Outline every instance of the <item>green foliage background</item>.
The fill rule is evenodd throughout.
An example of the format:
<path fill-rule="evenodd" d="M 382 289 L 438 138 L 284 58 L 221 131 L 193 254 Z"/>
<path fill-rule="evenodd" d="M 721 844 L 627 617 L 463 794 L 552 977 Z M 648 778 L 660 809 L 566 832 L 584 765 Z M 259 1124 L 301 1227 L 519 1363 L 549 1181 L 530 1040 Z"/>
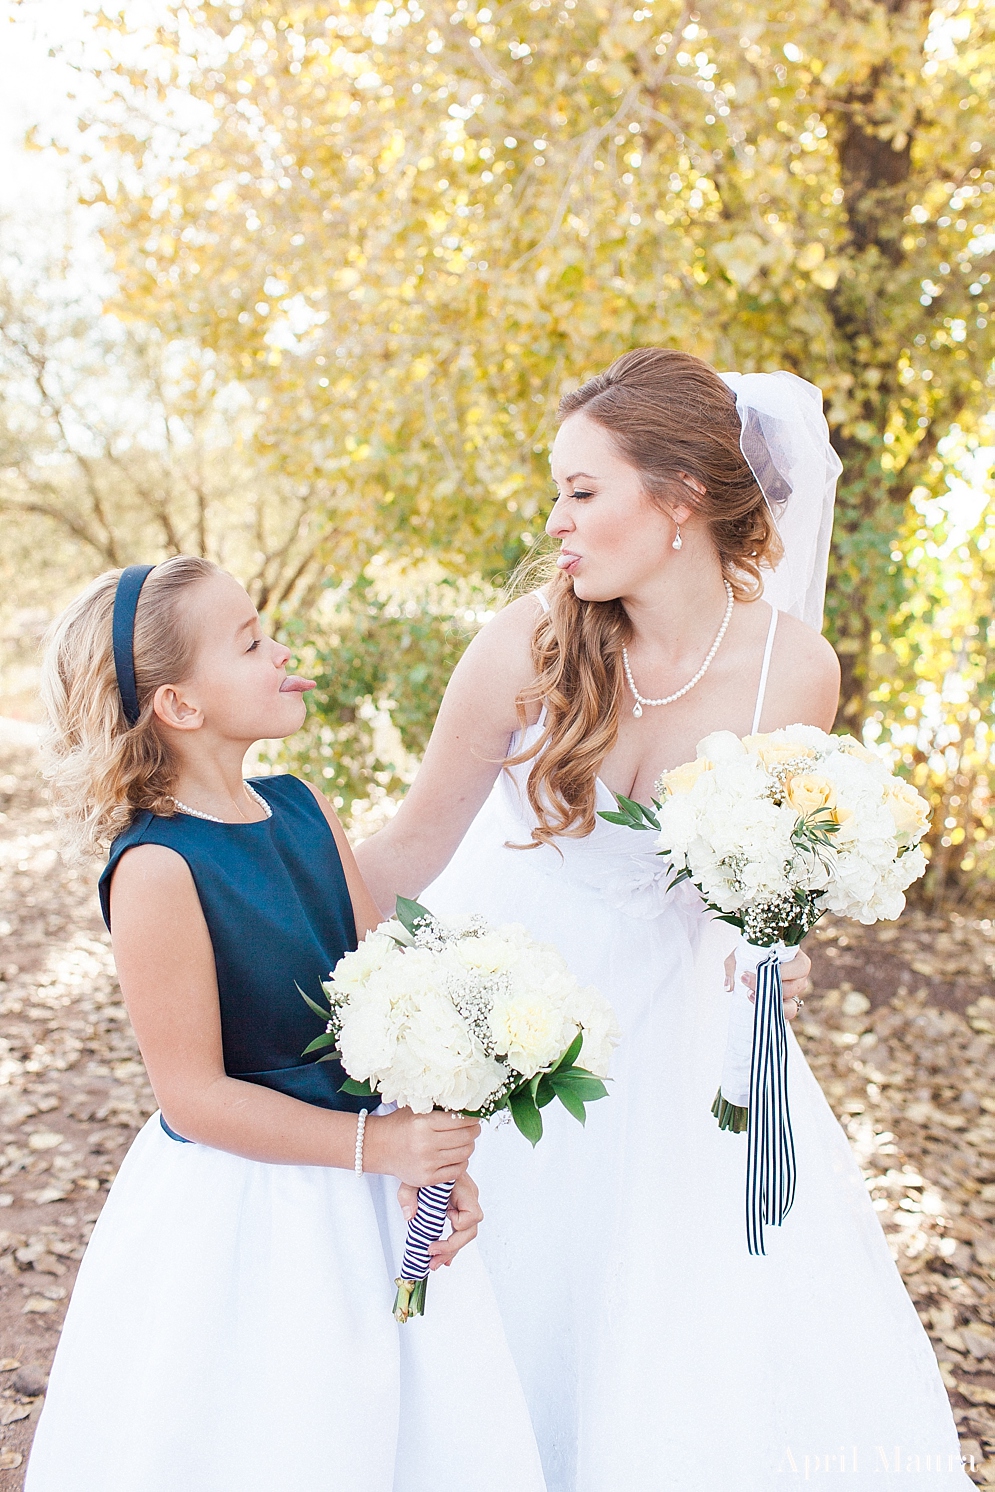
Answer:
<path fill-rule="evenodd" d="M 790 368 L 820 385 L 843 467 L 826 625 L 845 666 L 840 724 L 891 744 L 936 805 L 933 894 L 971 886 L 981 895 L 992 872 L 992 507 L 943 501 L 959 461 L 992 444 L 995 12 L 989 0 L 953 0 L 935 10 L 920 0 L 710 0 L 630 6 L 542 0 L 479 7 L 475 0 L 338 0 L 334 3 L 245 3 L 167 5 L 160 29 L 135 36 L 105 17 L 108 51 L 98 71 L 105 103 L 87 123 L 94 153 L 88 197 L 105 208 L 103 233 L 116 269 L 115 324 L 168 372 L 156 384 L 171 429 L 184 430 L 170 472 L 201 448 L 210 474 L 182 542 L 232 552 L 264 603 L 322 675 L 312 735 L 296 760 L 352 801 L 370 764 L 386 793 L 410 771 L 374 746 L 375 720 L 393 719 L 399 759 L 420 751 L 448 672 L 472 627 L 497 603 L 495 589 L 539 536 L 549 492 L 547 457 L 558 396 L 634 344 L 680 345 L 725 368 Z M 223 476 L 228 453 L 211 411 L 240 391 L 236 459 L 255 517 L 250 525 Z M 119 519 L 128 552 L 171 545 L 134 481 Z M 7 488 L 24 505 L 29 463 L 22 460 Z M 112 441 L 91 484 L 111 479 Z"/>

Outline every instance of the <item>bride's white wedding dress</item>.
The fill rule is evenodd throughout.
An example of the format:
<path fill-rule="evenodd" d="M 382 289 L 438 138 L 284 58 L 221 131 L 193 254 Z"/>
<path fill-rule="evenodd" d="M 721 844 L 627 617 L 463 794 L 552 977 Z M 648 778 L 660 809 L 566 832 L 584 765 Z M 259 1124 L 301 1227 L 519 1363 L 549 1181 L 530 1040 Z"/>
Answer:
<path fill-rule="evenodd" d="M 486 1126 L 472 1164 L 486 1214 L 480 1238 L 540 1443 L 549 1492 L 764 1492 L 823 1476 L 850 1492 L 875 1492 L 882 1487 L 968 1489 L 950 1409 L 932 1349 L 898 1273 L 849 1146 L 793 1035 L 789 1033 L 789 1087 L 798 1165 L 797 1198 L 784 1226 L 766 1230 L 766 1257 L 748 1256 L 745 1229 L 746 1136 L 720 1131 L 710 1112 L 723 1062 L 730 997 L 724 990 L 722 962 L 734 938 L 729 928 L 706 919 L 691 888 L 665 891 L 666 862 L 655 854 L 655 839 L 600 820 L 589 838 L 523 851 L 533 820 L 524 794 L 526 766 L 502 774 L 448 867 L 420 898 L 435 912 L 518 922 L 560 948 L 581 980 L 600 986 L 617 1010 L 625 1038 L 615 1056 L 610 1097 L 589 1106 L 586 1131 L 557 1104 L 543 1110 L 546 1134 L 534 1152 L 513 1126 Z M 598 783 L 599 808 L 615 808 L 612 794 Z"/>

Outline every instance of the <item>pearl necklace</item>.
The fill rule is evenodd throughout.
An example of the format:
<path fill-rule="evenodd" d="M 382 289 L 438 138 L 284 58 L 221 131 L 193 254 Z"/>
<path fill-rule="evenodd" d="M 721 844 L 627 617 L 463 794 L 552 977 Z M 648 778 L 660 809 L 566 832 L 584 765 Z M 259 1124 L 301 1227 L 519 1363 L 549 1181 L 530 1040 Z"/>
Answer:
<path fill-rule="evenodd" d="M 185 814 L 202 820 L 220 824 L 229 824 L 240 821 L 227 821 L 212 815 L 197 810 L 185 804 L 171 794 L 171 800 L 179 810 Z M 272 817 L 272 807 L 254 788 L 250 783 L 244 781 L 243 785 L 247 792 L 264 811 L 267 819 Z M 257 821 L 241 821 L 244 822 L 259 822 Z"/>
<path fill-rule="evenodd" d="M 722 622 L 709 652 L 699 670 L 685 686 L 673 694 L 661 699 L 651 699 L 643 697 L 638 691 L 634 682 L 629 662 L 627 647 L 623 645 L 622 653 L 625 675 L 631 692 L 636 702 L 632 712 L 637 719 L 642 716 L 644 706 L 655 707 L 672 703 L 684 696 L 698 684 L 710 666 L 726 633 L 732 615 L 734 603 L 734 595 L 732 587 L 728 581 L 724 579 L 723 583 L 727 594 L 727 604 Z"/>

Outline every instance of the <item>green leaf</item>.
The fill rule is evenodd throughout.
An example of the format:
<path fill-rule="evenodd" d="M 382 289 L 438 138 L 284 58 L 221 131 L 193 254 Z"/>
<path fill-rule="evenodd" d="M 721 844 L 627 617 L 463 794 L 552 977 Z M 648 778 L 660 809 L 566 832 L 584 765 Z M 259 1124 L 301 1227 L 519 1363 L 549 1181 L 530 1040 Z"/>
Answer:
<path fill-rule="evenodd" d="M 568 1090 L 584 1101 L 593 1101 L 607 1096 L 607 1087 L 602 1080 L 582 1069 L 573 1069 L 551 1074 L 549 1080 L 558 1095 L 562 1095 L 562 1091 Z"/>
<path fill-rule="evenodd" d="M 362 1097 L 373 1097 L 375 1091 L 370 1086 L 368 1081 L 361 1082 L 347 1077 L 340 1087 L 340 1092 L 353 1096 Z"/>
<path fill-rule="evenodd" d="M 304 1049 L 302 1055 L 308 1055 L 329 1046 L 335 1046 L 337 1039 L 334 1034 L 325 1032 L 323 1033 L 313 1041 Z"/>
<path fill-rule="evenodd" d="M 656 813 L 643 805 L 620 794 L 616 794 L 616 802 L 620 811 L 616 814 L 604 811 L 599 811 L 599 816 L 609 821 L 638 830 L 659 830 L 660 826 Z"/>
<path fill-rule="evenodd" d="M 653 828 L 659 831 L 660 827 L 659 821 L 656 812 L 642 804 L 633 801 L 633 807 L 638 810 L 643 820 Z M 657 808 L 661 805 L 657 804 Z"/>
<path fill-rule="evenodd" d="M 557 1085 L 556 1095 L 569 1113 L 583 1125 L 586 1125 L 586 1112 L 583 1101 L 571 1086 L 564 1085 Z"/>
<path fill-rule="evenodd" d="M 423 906 L 416 901 L 397 895 L 396 902 L 396 916 L 398 920 L 407 931 L 413 935 L 422 924 L 432 920 L 432 914 Z"/>
<path fill-rule="evenodd" d="M 549 1104 L 556 1096 L 557 1091 L 550 1075 L 545 1075 L 541 1077 L 535 1097 L 536 1106 L 541 1109 Z"/>
<path fill-rule="evenodd" d="M 554 1067 L 553 1071 L 559 1071 L 573 1065 L 582 1048 L 583 1040 L 583 1032 L 579 1031 L 566 1051 Z"/>
<path fill-rule="evenodd" d="M 330 1008 L 323 1009 L 305 993 L 303 989 L 295 982 L 295 986 L 299 993 L 311 1010 L 325 1022 L 329 1021 L 330 1013 Z"/>
<path fill-rule="evenodd" d="M 542 1136 L 543 1130 L 542 1118 L 529 1092 L 521 1089 L 510 1095 L 509 1106 L 516 1126 L 534 1147 Z"/>

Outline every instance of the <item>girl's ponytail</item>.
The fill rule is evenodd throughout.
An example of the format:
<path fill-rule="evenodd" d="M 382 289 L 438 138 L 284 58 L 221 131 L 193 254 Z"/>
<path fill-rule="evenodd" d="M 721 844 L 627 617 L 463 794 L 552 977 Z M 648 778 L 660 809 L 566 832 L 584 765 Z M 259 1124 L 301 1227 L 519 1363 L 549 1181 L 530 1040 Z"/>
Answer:
<path fill-rule="evenodd" d="M 135 618 L 134 655 L 139 711 L 137 722 L 130 727 L 121 699 L 115 667 L 112 636 L 114 600 L 121 571 L 109 571 L 92 583 L 59 617 L 49 632 L 42 673 L 42 696 L 48 718 L 44 749 L 44 773 L 50 781 L 67 843 L 77 854 L 101 851 L 143 809 L 169 817 L 175 810 L 170 796 L 176 770 L 152 708 L 154 694 L 163 684 L 183 682 L 193 668 L 195 641 L 184 624 L 181 599 L 186 588 L 218 572 L 212 561 L 180 554 L 155 567 L 143 584 Z"/>

